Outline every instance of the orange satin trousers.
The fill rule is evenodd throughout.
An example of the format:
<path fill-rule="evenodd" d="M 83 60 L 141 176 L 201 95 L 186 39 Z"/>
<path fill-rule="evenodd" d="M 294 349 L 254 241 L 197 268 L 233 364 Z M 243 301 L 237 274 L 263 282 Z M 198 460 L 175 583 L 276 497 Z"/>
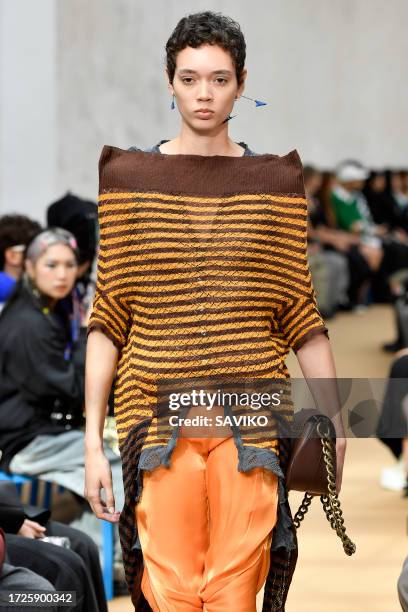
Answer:
<path fill-rule="evenodd" d="M 278 477 L 267 469 L 257 467 L 246 473 L 237 471 L 238 455 L 232 436 L 224 438 L 179 438 L 172 455 L 170 467 L 161 466 L 150 472 L 143 471 L 143 492 L 135 511 L 139 536 L 145 564 L 142 580 L 142 591 L 154 612 L 191 612 L 201 610 L 208 612 L 256 612 L 256 595 L 265 582 L 270 564 L 270 550 L 272 531 L 277 519 Z"/>

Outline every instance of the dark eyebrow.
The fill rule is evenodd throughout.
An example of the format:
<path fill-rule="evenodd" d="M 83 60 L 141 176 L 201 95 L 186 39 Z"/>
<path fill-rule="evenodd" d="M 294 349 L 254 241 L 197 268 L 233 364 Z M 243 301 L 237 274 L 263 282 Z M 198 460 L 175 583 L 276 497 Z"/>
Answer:
<path fill-rule="evenodd" d="M 214 74 L 219 74 L 232 75 L 232 72 L 228 70 L 224 69 L 219 69 L 221 70 L 216 70 L 211 73 Z M 197 72 L 193 70 L 189 69 L 183 69 L 183 68 L 178 70 L 179 73 L 192 74 L 197 74 Z"/>

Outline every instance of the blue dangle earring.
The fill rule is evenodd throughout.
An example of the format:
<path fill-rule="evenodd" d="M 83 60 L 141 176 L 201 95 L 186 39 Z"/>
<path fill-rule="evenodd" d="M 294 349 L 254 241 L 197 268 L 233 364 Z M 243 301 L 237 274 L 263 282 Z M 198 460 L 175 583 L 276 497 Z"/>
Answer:
<path fill-rule="evenodd" d="M 247 96 L 242 95 L 240 96 L 251 101 L 255 102 L 256 107 L 267 105 L 267 103 L 256 99 L 253 99 Z"/>
<path fill-rule="evenodd" d="M 240 98 L 241 97 L 252 101 L 255 102 L 255 106 L 258 107 L 262 106 L 267 105 L 267 103 L 256 99 L 253 99 L 247 96 L 245 96 L 241 94 Z M 236 117 L 238 115 L 230 115 L 222 122 L 224 123 Z"/>
<path fill-rule="evenodd" d="M 175 108 L 175 96 L 173 92 L 172 96 L 171 107 L 170 105 L 171 110 L 174 110 Z"/>

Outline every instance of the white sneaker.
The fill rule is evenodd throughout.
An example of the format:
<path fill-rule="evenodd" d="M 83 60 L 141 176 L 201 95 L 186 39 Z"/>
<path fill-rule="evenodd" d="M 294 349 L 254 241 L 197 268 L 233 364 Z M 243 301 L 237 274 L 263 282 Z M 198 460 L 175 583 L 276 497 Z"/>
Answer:
<path fill-rule="evenodd" d="M 399 460 L 394 467 L 384 468 L 381 473 L 380 481 L 380 485 L 384 488 L 390 490 L 397 491 L 401 491 L 404 487 L 407 479 L 407 475 L 405 469 L 403 460 Z"/>

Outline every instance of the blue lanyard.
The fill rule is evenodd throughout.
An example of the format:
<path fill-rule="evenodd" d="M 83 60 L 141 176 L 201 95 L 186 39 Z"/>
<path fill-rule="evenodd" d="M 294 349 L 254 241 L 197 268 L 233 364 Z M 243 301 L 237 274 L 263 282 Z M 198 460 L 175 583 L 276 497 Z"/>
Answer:
<path fill-rule="evenodd" d="M 71 359 L 72 354 L 72 350 L 73 344 L 77 342 L 79 338 L 80 320 L 80 307 L 78 295 L 76 289 L 74 289 L 72 295 L 73 310 L 70 316 L 70 339 L 67 344 L 64 353 L 64 359 L 68 361 Z"/>

